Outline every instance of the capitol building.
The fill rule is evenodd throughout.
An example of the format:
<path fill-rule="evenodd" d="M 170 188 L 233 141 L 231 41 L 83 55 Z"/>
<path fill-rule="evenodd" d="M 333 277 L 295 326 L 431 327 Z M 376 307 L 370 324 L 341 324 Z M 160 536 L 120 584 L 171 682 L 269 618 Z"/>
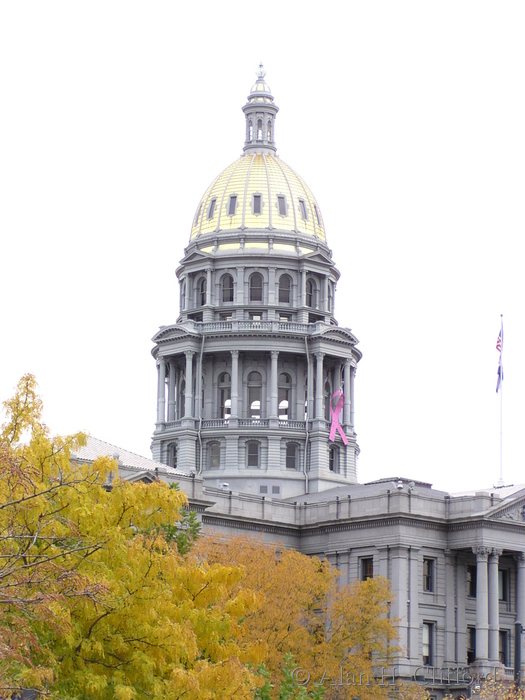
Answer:
<path fill-rule="evenodd" d="M 401 651 L 395 662 L 395 677 L 424 681 L 434 698 L 470 696 L 472 679 L 489 672 L 512 676 L 515 619 L 525 624 L 525 486 L 507 486 L 457 494 L 434 490 L 431 484 L 392 474 L 372 483 L 358 483 L 358 409 L 354 400 L 354 384 L 361 352 L 356 334 L 337 324 L 337 284 L 341 273 L 335 265 L 319 202 L 303 179 L 277 155 L 275 133 L 278 110 L 261 65 L 243 108 L 245 119 L 243 154 L 218 174 L 205 190 L 188 225 L 189 241 L 177 271 L 180 305 L 177 317 L 155 333 L 153 353 L 158 371 L 157 406 L 151 461 L 90 437 L 77 456 L 87 461 L 105 453 L 118 458 L 121 477 L 145 481 L 157 478 L 178 482 L 206 528 L 224 533 L 253 534 L 331 561 L 345 583 L 380 575 L 390 580 L 393 593 L 390 614 L 397 619 Z M 204 184 L 196 182 L 196 198 Z"/>

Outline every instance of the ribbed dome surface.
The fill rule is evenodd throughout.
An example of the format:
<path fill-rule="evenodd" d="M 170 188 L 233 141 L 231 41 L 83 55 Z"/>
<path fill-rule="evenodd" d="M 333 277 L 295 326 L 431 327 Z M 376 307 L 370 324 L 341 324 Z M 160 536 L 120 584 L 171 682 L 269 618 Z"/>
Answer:
<path fill-rule="evenodd" d="M 251 230 L 282 231 L 310 235 L 325 242 L 325 232 L 320 209 L 311 191 L 302 178 L 278 157 L 263 153 L 249 153 L 241 157 L 224 170 L 207 189 L 197 209 L 192 226 L 191 239 L 201 235 L 247 229 Z"/>

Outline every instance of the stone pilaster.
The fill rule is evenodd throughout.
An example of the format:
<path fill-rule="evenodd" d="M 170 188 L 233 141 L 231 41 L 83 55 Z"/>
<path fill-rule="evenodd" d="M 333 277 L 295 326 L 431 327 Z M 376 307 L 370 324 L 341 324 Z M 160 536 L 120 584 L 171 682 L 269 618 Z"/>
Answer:
<path fill-rule="evenodd" d="M 476 586 L 476 663 L 484 663 L 488 662 L 488 634 L 489 630 L 488 609 L 488 567 L 487 563 L 490 550 L 484 546 L 471 548 L 477 559 Z"/>
<path fill-rule="evenodd" d="M 158 357 L 158 380 L 157 403 L 157 423 L 161 423 L 165 421 L 165 391 L 166 369 L 166 361 L 164 357 Z"/>
<path fill-rule="evenodd" d="M 278 421 L 278 363 L 279 351 L 271 351 L 270 393 L 270 420 Z"/>
<path fill-rule="evenodd" d="M 344 396 L 343 419 L 343 424 L 347 427 L 350 423 L 351 399 L 350 394 L 351 376 L 351 361 L 347 358 L 344 363 Z"/>
<path fill-rule="evenodd" d="M 239 416 L 238 409 L 239 364 L 239 350 L 232 350 L 231 353 L 232 362 L 231 379 L 231 420 L 237 421 Z"/>
<path fill-rule="evenodd" d="M 502 550 L 492 549 L 488 557 L 488 621 L 489 625 L 488 656 L 490 661 L 494 663 L 499 663 L 499 593 L 498 570 L 499 557 L 501 554 Z"/>
<path fill-rule="evenodd" d="M 173 358 L 169 364 L 169 374 L 168 397 L 168 421 L 172 421 L 175 420 L 175 398 L 176 376 L 176 368 Z"/>
<path fill-rule="evenodd" d="M 455 618 L 456 608 L 456 593 L 455 589 L 456 571 L 456 557 L 454 552 L 449 549 L 445 549 L 445 602 L 446 606 L 445 613 L 445 636 L 444 659 L 445 665 L 453 665 L 457 663 L 456 656 L 456 622 Z"/>
<path fill-rule="evenodd" d="M 185 418 L 193 417 L 193 357 L 195 353 L 192 351 L 185 351 L 186 361 L 185 386 Z"/>
<path fill-rule="evenodd" d="M 316 362 L 316 386 L 315 409 L 315 418 L 318 420 L 324 419 L 323 404 L 324 391 L 323 364 L 324 353 L 320 352 L 315 352 Z"/>

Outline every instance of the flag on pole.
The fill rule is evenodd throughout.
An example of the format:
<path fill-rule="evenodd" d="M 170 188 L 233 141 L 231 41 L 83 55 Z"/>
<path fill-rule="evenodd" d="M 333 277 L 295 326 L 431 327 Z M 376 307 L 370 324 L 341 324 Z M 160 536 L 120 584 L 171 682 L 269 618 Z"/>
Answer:
<path fill-rule="evenodd" d="M 496 392 L 498 393 L 499 390 L 504 377 L 503 376 L 502 354 L 503 346 L 503 321 L 501 321 L 501 327 L 496 344 L 496 348 L 499 352 L 499 358 L 497 374 L 497 383 Z"/>

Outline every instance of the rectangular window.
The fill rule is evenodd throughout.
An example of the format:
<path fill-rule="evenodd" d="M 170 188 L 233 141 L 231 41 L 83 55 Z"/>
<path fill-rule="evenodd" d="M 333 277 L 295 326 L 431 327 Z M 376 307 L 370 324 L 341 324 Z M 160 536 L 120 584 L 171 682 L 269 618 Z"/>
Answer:
<path fill-rule="evenodd" d="M 275 486 L 272 486 L 272 495 L 279 495 L 280 493 L 280 488 L 281 487 L 273 485 Z"/>
<path fill-rule="evenodd" d="M 220 320 L 225 321 L 231 321 L 232 319 L 232 313 L 221 313 L 220 316 Z"/>
<path fill-rule="evenodd" d="M 373 557 L 361 558 L 361 581 L 365 581 L 373 577 Z"/>
<path fill-rule="evenodd" d="M 214 215 L 216 204 L 216 200 L 217 199 L 213 198 L 210 203 L 208 213 L 208 220 L 212 219 Z"/>
<path fill-rule="evenodd" d="M 216 469 L 220 467 L 220 443 L 212 443 L 210 446 L 210 469 Z"/>
<path fill-rule="evenodd" d="M 499 630 L 499 660 L 501 664 L 506 667 L 509 665 L 509 635 L 508 631 L 504 630 Z"/>
<path fill-rule="evenodd" d="M 256 442 L 249 442 L 248 445 L 247 455 L 247 459 L 248 467 L 259 467 L 259 444 Z"/>
<path fill-rule="evenodd" d="M 475 627 L 467 627 L 467 663 L 470 664 L 474 663 L 476 658 L 476 632 Z"/>
<path fill-rule="evenodd" d="M 228 206 L 228 216 L 234 216 L 236 212 L 237 200 L 237 196 L 235 195 L 230 195 Z"/>
<path fill-rule="evenodd" d="M 422 632 L 422 650 L 423 666 L 433 666 L 434 636 L 434 623 L 428 622 L 424 622 Z"/>
<path fill-rule="evenodd" d="M 250 320 L 253 321 L 260 321 L 262 320 L 262 316 L 261 313 L 250 313 L 249 316 Z"/>
<path fill-rule="evenodd" d="M 254 194 L 253 197 L 253 212 L 256 216 L 257 215 L 261 214 L 262 207 L 261 196 L 260 194 Z"/>
<path fill-rule="evenodd" d="M 308 219 L 306 205 L 304 200 L 300 199 L 299 201 L 299 205 L 301 216 L 305 221 Z"/>
<path fill-rule="evenodd" d="M 260 486 L 260 494 L 267 494 L 268 492 L 268 487 L 266 486 Z"/>
<path fill-rule="evenodd" d="M 435 560 L 431 559 L 424 558 L 423 563 L 423 591 L 428 592 L 434 592 L 434 584 L 435 564 Z"/>
<path fill-rule="evenodd" d="M 474 598 L 476 597 L 476 583 L 477 579 L 476 574 L 476 565 L 468 565 L 467 568 L 467 596 Z"/>
<path fill-rule="evenodd" d="M 278 198 L 278 203 L 279 215 L 284 216 L 286 216 L 287 212 L 287 210 L 285 196 L 281 195 L 278 195 L 277 200 Z"/>
<path fill-rule="evenodd" d="M 508 601 L 509 597 L 508 592 L 508 570 L 498 570 L 498 596 L 500 601 Z"/>

